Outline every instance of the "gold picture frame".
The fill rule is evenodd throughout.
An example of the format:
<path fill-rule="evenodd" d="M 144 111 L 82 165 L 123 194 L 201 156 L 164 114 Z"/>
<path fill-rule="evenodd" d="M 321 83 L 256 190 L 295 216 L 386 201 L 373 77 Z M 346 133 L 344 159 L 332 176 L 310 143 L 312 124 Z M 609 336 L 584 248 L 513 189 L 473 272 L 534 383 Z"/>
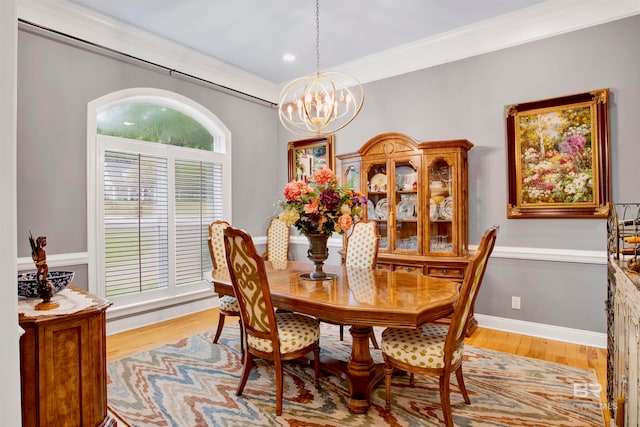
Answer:
<path fill-rule="evenodd" d="M 327 136 L 318 137 L 302 140 L 292 141 L 288 143 L 288 177 L 289 181 L 299 180 L 310 181 L 312 180 L 314 172 L 325 167 L 330 169 L 335 172 L 334 139 L 332 134 Z"/>
<path fill-rule="evenodd" d="M 511 219 L 526 218 L 607 218 L 610 197 L 609 108 L 609 89 L 602 89 L 562 97 L 505 106 L 507 140 L 508 188 L 507 217 Z"/>

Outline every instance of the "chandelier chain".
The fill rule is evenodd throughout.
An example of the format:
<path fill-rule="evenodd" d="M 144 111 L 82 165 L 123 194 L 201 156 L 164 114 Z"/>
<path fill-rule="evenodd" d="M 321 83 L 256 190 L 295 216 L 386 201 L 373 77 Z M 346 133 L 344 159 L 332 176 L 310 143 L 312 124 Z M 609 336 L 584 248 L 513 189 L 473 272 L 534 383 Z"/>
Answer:
<path fill-rule="evenodd" d="M 319 8 L 319 0 L 316 0 L 316 69 L 318 74 L 320 71 L 320 51 L 319 47 L 320 43 L 320 31 Z"/>

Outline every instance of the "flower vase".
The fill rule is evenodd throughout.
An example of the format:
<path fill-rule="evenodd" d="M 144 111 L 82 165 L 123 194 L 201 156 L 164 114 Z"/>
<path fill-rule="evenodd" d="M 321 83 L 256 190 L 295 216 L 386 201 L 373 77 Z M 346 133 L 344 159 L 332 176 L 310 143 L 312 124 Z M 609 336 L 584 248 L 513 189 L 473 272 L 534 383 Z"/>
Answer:
<path fill-rule="evenodd" d="M 309 273 L 302 274 L 301 278 L 309 280 L 329 280 L 337 277 L 337 275 L 324 272 L 323 267 L 324 263 L 328 257 L 329 253 L 327 246 L 327 241 L 330 235 L 323 233 L 306 233 L 306 237 L 309 239 L 310 246 L 307 252 L 307 256 L 314 264 L 314 271 Z"/>

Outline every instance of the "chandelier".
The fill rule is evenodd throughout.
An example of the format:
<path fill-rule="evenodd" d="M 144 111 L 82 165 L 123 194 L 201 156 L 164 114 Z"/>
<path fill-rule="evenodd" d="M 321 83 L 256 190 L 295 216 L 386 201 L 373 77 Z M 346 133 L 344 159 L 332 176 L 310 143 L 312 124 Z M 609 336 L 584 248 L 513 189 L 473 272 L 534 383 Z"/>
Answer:
<path fill-rule="evenodd" d="M 279 98 L 279 115 L 281 123 L 290 131 L 297 134 L 331 134 L 343 128 L 353 120 L 361 110 L 364 99 L 364 90 L 359 81 L 352 75 L 336 71 L 320 72 L 320 63 L 319 42 L 320 38 L 319 9 L 319 0 L 316 1 L 316 73 L 293 80 L 284 87 Z"/>

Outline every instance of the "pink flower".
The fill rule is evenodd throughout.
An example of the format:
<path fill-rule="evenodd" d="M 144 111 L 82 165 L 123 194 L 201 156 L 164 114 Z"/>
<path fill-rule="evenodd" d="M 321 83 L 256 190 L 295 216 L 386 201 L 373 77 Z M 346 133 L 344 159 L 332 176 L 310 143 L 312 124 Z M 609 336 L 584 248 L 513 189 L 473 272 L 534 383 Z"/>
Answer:
<path fill-rule="evenodd" d="M 335 175 L 332 170 L 327 168 L 323 168 L 323 169 L 318 170 L 314 173 L 314 177 L 313 178 L 315 183 L 319 185 L 324 185 L 330 183 L 334 180 L 335 180 Z"/>
<path fill-rule="evenodd" d="M 284 196 L 287 201 L 293 201 L 301 199 L 302 196 L 312 191 L 312 189 L 306 182 L 299 180 L 301 181 L 292 181 L 286 184 L 284 192 Z"/>
<path fill-rule="evenodd" d="M 565 141 L 561 142 L 559 146 L 560 151 L 568 154 L 573 156 L 578 154 L 583 151 L 586 145 L 586 139 L 581 135 L 573 135 L 568 137 Z"/>
<path fill-rule="evenodd" d="M 318 211 L 318 205 L 317 201 L 313 200 L 315 201 L 311 201 L 305 205 L 303 209 L 305 213 L 310 214 L 319 212 Z"/>

